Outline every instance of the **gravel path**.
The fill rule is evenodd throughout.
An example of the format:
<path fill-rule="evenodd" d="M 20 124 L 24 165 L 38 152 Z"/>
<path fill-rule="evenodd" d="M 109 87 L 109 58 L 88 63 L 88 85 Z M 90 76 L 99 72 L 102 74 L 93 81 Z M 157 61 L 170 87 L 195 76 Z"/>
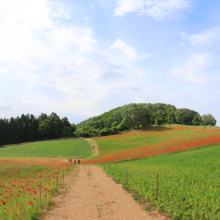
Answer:
<path fill-rule="evenodd" d="M 42 220 L 89 220 L 139 220 L 143 219 L 150 220 L 163 220 L 167 218 L 159 214 L 149 215 L 149 213 L 145 211 L 141 211 L 141 206 L 133 200 L 132 195 L 123 190 L 122 185 L 114 183 L 111 177 L 107 177 L 106 173 L 100 168 L 95 166 L 78 166 L 75 170 L 68 178 L 65 182 L 72 188 L 68 188 L 66 195 L 62 194 L 55 198 L 56 209 L 49 211 L 43 216 Z"/>

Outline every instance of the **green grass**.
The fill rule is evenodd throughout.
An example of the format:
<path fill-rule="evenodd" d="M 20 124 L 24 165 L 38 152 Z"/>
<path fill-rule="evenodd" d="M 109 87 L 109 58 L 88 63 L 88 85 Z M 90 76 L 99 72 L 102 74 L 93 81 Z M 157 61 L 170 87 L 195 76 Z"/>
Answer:
<path fill-rule="evenodd" d="M 207 145 L 208 141 L 211 144 L 218 142 L 219 141 L 215 138 L 220 135 L 220 129 L 206 129 L 200 127 L 178 126 L 158 126 L 145 129 L 124 134 L 115 135 L 103 137 L 94 138 L 98 144 L 100 154 L 96 157 L 91 158 L 87 163 L 92 163 L 107 162 L 123 160 L 134 158 L 139 158 L 153 155 L 155 154 L 149 154 L 154 151 L 158 154 L 164 153 L 164 151 L 167 147 L 168 151 L 166 152 L 177 151 L 181 148 L 181 150 L 188 147 L 191 143 L 190 148 L 204 146 L 202 145 Z M 196 140 L 199 143 L 195 143 Z"/>
<path fill-rule="evenodd" d="M 36 142 L 25 144 L 14 146 L 0 147 L 0 157 L 59 157 L 60 154 L 62 156 L 60 157 L 84 158 L 89 157 L 92 153 L 92 151 L 90 145 L 87 141 L 80 139 L 78 140 L 70 140 L 50 141 Z"/>
<path fill-rule="evenodd" d="M 220 218 L 220 145 L 210 147 L 192 150 L 183 152 L 167 154 L 154 157 L 130 161 L 126 161 L 117 163 L 117 175 L 115 176 L 115 165 L 111 164 L 109 172 L 109 166 L 101 165 L 104 167 L 108 174 L 114 176 L 117 182 L 126 184 L 126 172 L 127 166 L 129 171 L 128 184 L 128 188 L 139 195 L 144 197 L 147 201 L 151 201 L 160 211 L 170 213 L 173 219 L 189 220 L 194 219 L 198 219 L 219 220 Z M 159 186 L 158 201 L 155 200 L 156 194 L 156 175 L 159 174 Z"/>

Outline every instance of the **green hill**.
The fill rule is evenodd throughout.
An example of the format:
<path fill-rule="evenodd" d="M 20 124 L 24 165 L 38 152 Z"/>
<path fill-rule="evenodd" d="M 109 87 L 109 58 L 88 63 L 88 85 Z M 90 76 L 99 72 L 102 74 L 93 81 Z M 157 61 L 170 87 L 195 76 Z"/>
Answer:
<path fill-rule="evenodd" d="M 147 103 L 141 103 L 137 104 L 132 102 L 131 104 L 122 106 L 111 110 L 100 115 L 95 117 L 90 118 L 78 124 L 77 123 L 75 135 L 84 137 L 91 136 L 96 136 L 100 135 L 103 136 L 107 135 L 116 134 L 126 130 L 136 129 L 154 125 L 178 124 L 185 125 L 210 125 L 214 126 L 216 124 L 216 120 L 214 118 L 211 114 L 207 114 L 202 116 L 196 111 L 184 108 L 178 109 L 172 105 L 160 103 L 153 104 Z"/>

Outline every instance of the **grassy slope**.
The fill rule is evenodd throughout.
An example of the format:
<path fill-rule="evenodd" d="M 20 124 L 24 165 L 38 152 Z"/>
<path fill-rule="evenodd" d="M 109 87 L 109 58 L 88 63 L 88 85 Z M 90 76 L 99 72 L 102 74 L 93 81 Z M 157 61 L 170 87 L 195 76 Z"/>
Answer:
<path fill-rule="evenodd" d="M 84 158 L 89 157 L 92 153 L 90 145 L 87 141 L 83 140 L 62 140 L 60 141 L 53 141 L 35 142 L 21 145 L 15 146 L 4 147 L 0 148 L 0 157 L 59 157 L 60 154 L 63 157 Z"/>
<path fill-rule="evenodd" d="M 142 131 L 137 131 L 132 133 L 122 134 L 104 137 L 98 138 L 94 138 L 98 144 L 100 153 L 98 157 L 93 159 L 99 159 L 94 162 L 99 162 L 106 160 L 106 162 L 110 161 L 121 160 L 151 156 L 157 154 L 164 153 L 165 151 L 170 152 L 175 151 L 180 149 L 183 150 L 188 147 L 194 147 L 206 145 L 208 140 L 213 141 L 217 141 L 213 139 L 220 137 L 220 129 L 209 129 L 190 127 L 157 127 L 150 129 Z M 199 143 L 191 143 L 195 141 L 195 139 Z"/>
<path fill-rule="evenodd" d="M 117 163 L 117 168 L 115 169 L 115 164 L 105 165 L 101 165 L 105 170 L 119 182 L 126 185 L 126 172 L 127 166 L 129 171 L 128 184 L 128 188 L 143 197 L 157 207 L 161 211 L 169 213 L 175 219 L 210 219 L 214 220 L 220 219 L 220 210 L 219 206 L 220 200 L 220 142 L 220 129 L 207 129 L 201 128 L 176 126 L 168 127 L 156 127 L 148 130 L 99 138 L 95 138 L 99 146 L 100 155 L 95 159 L 86 162 L 98 163 L 116 161 L 117 155 L 121 155 L 120 160 L 126 160 Z M 156 194 L 156 175 L 159 174 L 159 188 L 158 201 L 155 200 Z M 145 152 L 150 153 L 155 152 L 161 154 L 155 157 L 151 153 L 149 158 Z M 146 157 L 138 160 L 127 160 L 127 159 L 137 158 L 141 155 Z M 203 145 L 208 147 L 201 148 Z M 179 150 L 188 150 L 179 152 Z"/>
<path fill-rule="evenodd" d="M 117 175 L 116 180 L 124 184 L 126 183 L 126 169 L 128 166 L 129 174 L 129 188 L 138 194 L 154 204 L 162 211 L 168 212 L 176 219 L 216 219 L 220 219 L 220 209 L 218 204 L 220 203 L 220 159 L 220 145 L 171 154 L 162 155 L 155 157 L 148 158 L 131 161 L 126 161 L 117 163 Z M 159 174 L 159 189 L 158 200 L 155 202 L 156 188 L 156 175 Z M 113 177 L 115 173 L 115 166 L 112 164 L 110 170 Z M 109 174 L 109 166 L 106 166 L 106 170 Z"/>

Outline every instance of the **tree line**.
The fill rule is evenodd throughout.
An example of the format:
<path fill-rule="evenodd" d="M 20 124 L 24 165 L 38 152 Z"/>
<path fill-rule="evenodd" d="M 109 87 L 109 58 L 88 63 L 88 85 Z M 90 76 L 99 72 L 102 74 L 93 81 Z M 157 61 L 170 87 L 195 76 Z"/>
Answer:
<path fill-rule="evenodd" d="M 14 144 L 19 143 L 35 141 L 39 140 L 73 136 L 76 137 L 102 136 L 112 134 L 116 134 L 125 130 L 144 128 L 143 127 L 155 125 L 175 124 L 190 125 L 216 125 L 216 119 L 210 114 L 206 114 L 202 116 L 196 111 L 185 108 L 178 109 L 173 105 L 158 103 L 155 104 L 145 103 L 136 104 L 135 102 L 130 104 L 113 109 L 98 116 L 90 118 L 76 125 L 70 123 L 66 116 L 61 119 L 57 114 L 53 112 L 49 115 L 43 113 L 38 117 L 28 114 L 26 115 L 22 114 L 21 117 L 7 119 L 7 118 L 0 119 L 0 145 Z"/>
<path fill-rule="evenodd" d="M 14 144 L 19 143 L 34 141 L 45 139 L 50 139 L 62 137 L 73 136 L 73 132 L 77 129 L 76 128 L 75 124 L 70 124 L 69 120 L 65 117 L 61 119 L 57 114 L 53 112 L 49 115 L 43 113 L 38 117 L 33 116 L 35 115 L 29 114 L 25 115 L 23 114 L 19 117 L 7 119 L 7 118 L 0 119 L 0 145 Z"/>
<path fill-rule="evenodd" d="M 91 136 L 102 135 L 115 134 L 121 131 L 129 129 L 137 129 L 143 127 L 154 125 L 179 124 L 184 125 L 209 125 L 213 126 L 216 125 L 216 119 L 210 114 L 206 114 L 202 116 L 196 111 L 185 108 L 178 109 L 172 105 L 160 103 L 153 104 L 147 103 L 143 103 L 137 104 L 132 102 L 131 104 L 116 108 L 99 116 L 93 117 L 86 120 L 78 124 L 77 123 L 75 135 L 78 136 Z"/>

